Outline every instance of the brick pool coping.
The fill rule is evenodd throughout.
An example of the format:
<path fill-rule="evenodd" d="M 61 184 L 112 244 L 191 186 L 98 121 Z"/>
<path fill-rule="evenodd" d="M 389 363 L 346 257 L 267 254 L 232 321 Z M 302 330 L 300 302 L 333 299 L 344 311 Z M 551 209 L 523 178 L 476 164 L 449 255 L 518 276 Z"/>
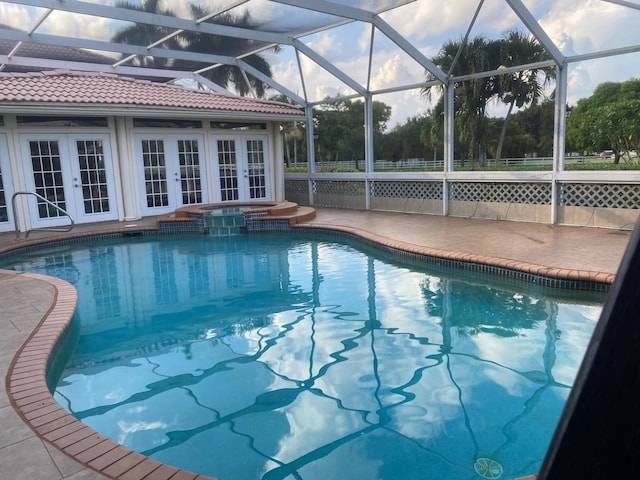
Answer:
<path fill-rule="evenodd" d="M 536 278 L 552 280 L 548 285 L 563 288 L 562 282 L 591 284 L 592 288 L 584 288 L 588 290 L 601 291 L 607 292 L 615 279 L 615 273 L 601 272 L 586 270 L 560 268 L 490 256 L 458 252 L 435 248 L 421 246 L 393 239 L 354 227 L 315 223 L 306 223 L 292 227 L 292 230 L 304 231 L 314 230 L 338 232 L 393 251 L 406 253 L 417 258 L 421 257 L 435 259 L 437 264 L 449 261 L 459 264 L 467 264 L 471 266 L 470 270 L 488 272 L 503 276 L 510 276 L 526 281 Z M 506 272 L 515 272 L 515 275 L 507 275 Z"/>
<path fill-rule="evenodd" d="M 120 480 L 212 480 L 212 478 L 167 465 L 129 449 L 100 434 L 84 424 L 63 409 L 52 396 L 47 386 L 46 375 L 54 354 L 64 338 L 71 323 L 78 299 L 76 289 L 66 281 L 45 275 L 30 273 L 20 273 L 19 275 L 49 283 L 55 290 L 53 303 L 40 322 L 16 354 L 9 367 L 5 382 L 6 390 L 11 404 L 28 426 L 40 437 L 83 465 L 108 477 Z M 482 265 L 547 277 L 611 285 L 616 274 L 557 268 L 517 261 L 419 246 L 387 238 L 358 228 L 320 224 L 303 224 L 292 228 L 292 231 L 326 231 L 350 235 L 386 248 L 417 255 Z M 122 235 L 127 233 L 154 234 L 159 232 L 158 227 L 145 227 L 129 228 L 124 227 L 25 241 L 0 248 L 2 254 L 15 250 L 77 239 L 105 236 Z"/>
<path fill-rule="evenodd" d="M 33 273 L 21 273 L 23 276 L 48 283 L 54 288 L 53 304 L 27 340 L 18 351 L 8 369 L 5 386 L 11 404 L 25 422 L 40 437 L 83 465 L 108 477 L 121 480 L 211 480 L 211 478 L 169 466 L 131 450 L 98 433 L 68 413 L 52 396 L 47 386 L 46 376 L 52 354 L 64 338 L 69 327 L 77 304 L 77 292 L 72 285 L 61 279 Z"/>

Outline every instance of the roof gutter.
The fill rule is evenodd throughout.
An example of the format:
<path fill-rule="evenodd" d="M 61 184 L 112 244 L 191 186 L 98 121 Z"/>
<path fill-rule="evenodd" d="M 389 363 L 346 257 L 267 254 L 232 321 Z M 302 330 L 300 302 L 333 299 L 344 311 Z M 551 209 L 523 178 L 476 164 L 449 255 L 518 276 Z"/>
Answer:
<path fill-rule="evenodd" d="M 232 119 L 271 121 L 278 121 L 301 120 L 305 118 L 304 112 L 280 113 L 270 113 L 228 110 L 217 110 L 179 107 L 142 107 L 138 105 L 94 104 L 83 103 L 79 104 L 41 102 L 0 102 L 0 113 L 40 115 L 57 115 L 94 116 L 98 115 L 111 116 L 136 116 L 140 117 L 167 116 L 174 118 L 190 118 L 223 119 L 227 120 Z"/>

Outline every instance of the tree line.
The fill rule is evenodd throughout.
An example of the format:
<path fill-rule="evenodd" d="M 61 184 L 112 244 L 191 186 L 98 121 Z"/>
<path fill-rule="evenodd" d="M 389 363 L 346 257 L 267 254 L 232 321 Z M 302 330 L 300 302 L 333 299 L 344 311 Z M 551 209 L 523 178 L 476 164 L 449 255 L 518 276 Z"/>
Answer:
<path fill-rule="evenodd" d="M 515 30 L 506 33 L 499 39 L 491 40 L 478 36 L 469 40 L 450 41 L 444 44 L 432 62 L 450 76 L 479 74 L 477 78 L 457 83 L 454 90 L 454 150 L 458 159 L 484 166 L 488 158 L 499 159 L 503 157 L 551 155 L 553 150 L 553 97 L 543 98 L 544 90 L 554 77 L 554 69 L 550 67 L 535 67 L 527 70 L 487 75 L 481 74 L 521 65 L 540 65 L 551 58 L 536 39 Z M 425 114 L 409 118 L 405 123 L 386 130 L 392 108 L 381 102 L 373 102 L 373 138 L 376 158 L 394 161 L 409 158 L 427 158 L 442 159 L 444 147 L 444 102 L 443 87 L 434 87 L 434 77 L 428 72 L 425 78 L 426 87 L 420 92 L 426 101 L 437 97 L 435 107 Z M 364 101 L 339 100 L 314 109 L 314 130 L 316 134 L 316 161 L 364 159 Z M 502 118 L 488 118 L 486 111 L 490 102 L 504 104 L 507 114 Z"/>
<path fill-rule="evenodd" d="M 391 114 L 391 107 L 381 102 L 373 101 L 374 115 L 373 135 L 375 158 L 396 162 L 405 159 L 433 159 L 442 160 L 444 156 L 443 116 L 435 110 L 409 118 L 403 123 L 395 126 L 387 131 L 386 126 Z M 354 161 L 357 170 L 365 167 L 357 162 L 364 159 L 365 136 L 363 127 L 364 101 L 343 100 L 329 109 L 321 109 L 314 113 L 315 157 L 318 162 Z M 502 145 L 502 158 L 521 158 L 527 156 L 552 157 L 553 150 L 554 99 L 546 99 L 538 104 L 512 114 Z M 288 167 L 306 161 L 305 125 L 297 125 L 294 133 L 286 132 L 285 137 L 285 161 Z M 483 139 L 488 157 L 494 158 L 506 118 L 487 118 L 484 130 L 487 140 Z M 457 135 L 454 140 L 454 151 L 458 154 L 465 149 L 464 139 Z"/>
<path fill-rule="evenodd" d="M 568 106 L 565 151 L 570 154 L 593 156 L 607 150 L 612 152 L 611 164 L 637 165 L 640 151 L 640 79 L 632 79 L 622 82 L 606 82 L 598 85 L 591 96 L 578 100 L 576 104 Z M 483 144 L 487 158 L 551 157 L 553 153 L 553 142 L 555 99 L 551 96 L 505 117 L 485 117 Z M 443 115 L 438 107 L 423 114 L 409 118 L 402 124 L 386 129 L 391 113 L 391 107 L 381 102 L 374 101 L 373 129 L 375 158 L 396 161 L 413 158 L 444 159 Z M 316 160 L 323 162 L 342 160 L 364 159 L 364 101 L 341 100 L 327 108 L 317 110 L 314 115 L 316 138 Z M 287 136 L 286 163 L 292 163 L 292 144 L 297 143 L 297 160 L 306 159 L 304 125 L 299 125 L 297 136 Z M 454 139 L 454 150 L 458 159 L 465 150 L 466 137 L 457 134 Z M 456 125 L 462 120 L 456 117 Z"/>

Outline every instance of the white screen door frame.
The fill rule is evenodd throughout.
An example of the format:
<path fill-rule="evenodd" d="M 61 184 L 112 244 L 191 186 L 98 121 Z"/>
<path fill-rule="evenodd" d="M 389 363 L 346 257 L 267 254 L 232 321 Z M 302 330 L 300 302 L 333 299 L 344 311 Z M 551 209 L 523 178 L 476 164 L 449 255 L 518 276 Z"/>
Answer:
<path fill-rule="evenodd" d="M 214 168 L 214 180 L 216 184 L 216 200 L 222 202 L 235 201 L 248 202 L 254 200 L 271 200 L 271 186 L 268 135 L 216 135 L 211 136 Z"/>
<path fill-rule="evenodd" d="M 206 203 L 208 199 L 206 184 L 204 137 L 199 135 L 172 134 L 168 135 L 152 134 L 139 134 L 135 136 L 137 168 L 140 188 L 140 204 L 142 216 L 164 214 L 172 212 L 183 206 Z"/>
<path fill-rule="evenodd" d="M 11 170 L 6 136 L 0 133 L 0 232 L 6 232 L 14 229 L 15 227 L 11 202 L 13 193 L 13 182 Z"/>
<path fill-rule="evenodd" d="M 25 180 L 27 191 L 38 193 L 69 213 L 76 223 L 84 223 L 117 220 L 118 215 L 113 164 L 110 146 L 110 138 L 108 134 L 75 134 L 47 134 L 21 135 L 22 156 L 27 162 Z M 32 228 L 69 225 L 68 217 L 55 208 L 30 195 L 28 201 Z"/>

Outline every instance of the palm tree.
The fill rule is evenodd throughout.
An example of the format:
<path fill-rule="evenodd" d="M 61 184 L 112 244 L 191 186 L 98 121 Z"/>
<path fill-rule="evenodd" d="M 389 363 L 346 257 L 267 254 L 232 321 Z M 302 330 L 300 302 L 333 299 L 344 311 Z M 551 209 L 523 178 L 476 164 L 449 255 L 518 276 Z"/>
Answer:
<path fill-rule="evenodd" d="M 539 99 L 543 96 L 544 86 L 548 84 L 555 75 L 553 67 L 540 67 L 516 72 L 500 76 L 499 86 L 500 90 L 499 99 L 509 107 L 503 123 L 496 152 L 496 160 L 500 159 L 509 119 L 514 106 L 520 108 L 526 105 L 536 105 Z M 501 66 L 507 67 L 520 65 L 531 64 L 551 59 L 550 55 L 537 41 L 534 37 L 527 37 L 516 29 L 505 34 L 500 43 Z"/>
<path fill-rule="evenodd" d="M 487 123 L 485 114 L 488 101 L 499 92 L 496 76 L 486 76 L 455 84 L 455 93 L 454 102 L 455 106 L 456 126 L 460 133 L 460 140 L 467 148 L 469 157 L 477 159 L 482 166 L 486 161 L 486 133 Z M 499 43 L 495 41 L 488 41 L 481 35 L 467 41 L 448 41 L 442 47 L 439 53 L 433 60 L 434 64 L 447 73 L 449 77 L 484 72 L 495 69 L 499 61 Z M 422 90 L 423 96 L 430 98 L 434 87 L 428 86 Z M 433 75 L 428 72 L 426 82 L 434 80 Z"/>
<path fill-rule="evenodd" d="M 153 42 L 169 35 L 173 30 L 166 27 L 153 24 L 140 23 L 129 27 L 124 28 L 119 31 L 112 37 L 111 41 L 117 43 L 122 43 L 136 45 L 148 45 Z M 127 2 L 121 2 L 117 4 L 118 7 L 169 16 L 176 16 L 171 10 L 161 8 L 160 4 L 161 0 L 144 0 L 141 5 L 132 4 Z M 160 68 L 169 67 L 169 59 L 150 57 L 137 57 L 132 59 L 132 63 L 140 66 Z M 171 37 L 163 44 L 163 48 L 180 50 L 179 36 Z"/>
<path fill-rule="evenodd" d="M 248 39 L 221 36 L 185 30 L 176 35 L 170 36 L 176 29 L 143 23 L 136 23 L 117 32 L 112 38 L 113 42 L 147 45 L 166 37 L 161 47 L 174 50 L 235 56 L 262 46 L 263 45 Z M 246 75 L 247 83 L 242 69 L 236 65 L 221 65 L 201 73 L 204 77 L 226 88 L 232 87 L 239 94 L 244 96 L 253 91 L 260 98 L 264 98 L 269 85 L 250 75 Z M 185 70 L 195 70 L 202 67 L 201 63 L 185 60 L 153 57 L 135 58 L 139 65 L 161 68 Z M 250 14 L 246 12 L 240 16 L 234 16 L 227 12 L 207 19 L 206 23 L 247 28 L 251 28 Z M 144 0 L 141 5 L 124 2 L 118 3 L 120 7 L 169 16 L 176 16 L 172 10 L 162 8 L 160 0 Z M 271 66 L 261 54 L 252 54 L 243 58 L 244 61 L 268 77 L 272 77 Z M 205 18 L 210 12 L 198 5 L 190 4 L 191 15 L 194 20 Z M 272 51 L 279 51 L 275 46 Z"/>

